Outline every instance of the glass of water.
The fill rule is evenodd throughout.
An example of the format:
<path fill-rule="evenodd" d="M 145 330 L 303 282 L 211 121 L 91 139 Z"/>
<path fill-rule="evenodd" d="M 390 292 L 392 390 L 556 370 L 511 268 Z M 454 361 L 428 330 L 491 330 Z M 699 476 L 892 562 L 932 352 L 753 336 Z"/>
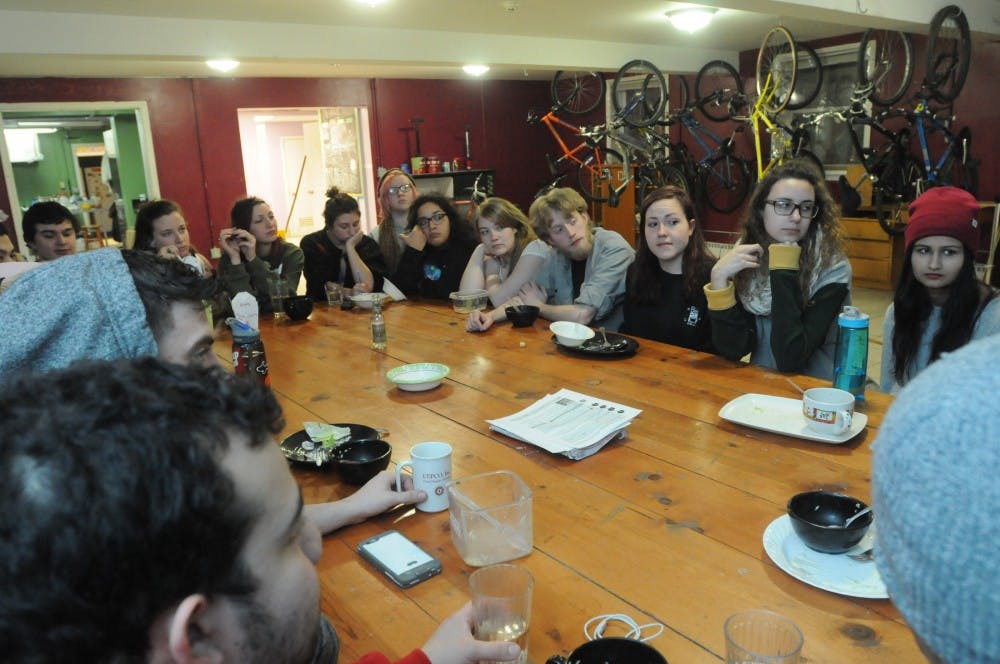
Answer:
<path fill-rule="evenodd" d="M 473 605 L 475 637 L 480 640 L 514 642 L 522 649 L 517 664 L 527 664 L 528 629 L 530 624 L 531 602 L 534 581 L 532 575 L 525 568 L 512 564 L 497 564 L 478 569 L 469 576 Z"/>
<path fill-rule="evenodd" d="M 727 651 L 726 664 L 798 664 L 804 641 L 803 634 L 793 621 L 777 613 L 762 609 L 745 611 L 729 616 L 724 625 Z"/>
<path fill-rule="evenodd" d="M 275 319 L 279 319 L 284 315 L 283 304 L 284 300 L 288 295 L 288 290 L 287 285 L 283 279 L 277 275 L 268 276 L 268 286 L 270 299 Z"/>

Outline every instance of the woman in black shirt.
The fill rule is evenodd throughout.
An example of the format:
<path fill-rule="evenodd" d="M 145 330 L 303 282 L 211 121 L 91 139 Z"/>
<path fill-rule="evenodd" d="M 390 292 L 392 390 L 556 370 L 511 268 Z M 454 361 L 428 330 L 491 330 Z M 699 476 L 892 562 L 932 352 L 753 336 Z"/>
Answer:
<path fill-rule="evenodd" d="M 642 231 L 635 261 L 629 268 L 626 285 L 623 332 L 637 336 L 701 351 L 713 352 L 706 298 L 702 288 L 716 260 L 708 252 L 700 227 L 695 221 L 692 201 L 685 191 L 675 186 L 665 186 L 651 192 L 642 203 L 641 214 Z"/>

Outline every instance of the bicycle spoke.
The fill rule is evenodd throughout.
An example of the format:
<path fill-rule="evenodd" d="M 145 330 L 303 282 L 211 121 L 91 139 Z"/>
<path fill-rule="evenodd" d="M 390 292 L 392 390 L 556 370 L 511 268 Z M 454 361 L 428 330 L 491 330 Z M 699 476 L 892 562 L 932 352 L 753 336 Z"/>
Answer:
<path fill-rule="evenodd" d="M 662 116 L 669 94 L 664 76 L 655 65 L 643 60 L 633 60 L 626 64 L 617 72 L 612 87 L 612 102 L 618 117 L 628 124 L 635 127 L 647 127 L 658 121 Z"/>
<path fill-rule="evenodd" d="M 588 113 L 596 109 L 602 101 L 604 96 L 604 80 L 600 75 L 594 72 L 579 72 L 557 71 L 551 84 L 550 90 L 553 102 L 557 107 L 570 113 L 580 115 Z"/>
<path fill-rule="evenodd" d="M 766 34 L 758 53 L 756 73 L 756 87 L 758 95 L 764 98 L 764 105 L 767 111 L 772 114 L 780 113 L 785 107 L 790 99 L 795 86 L 798 60 L 794 40 L 788 30 L 777 25 Z"/>
<path fill-rule="evenodd" d="M 745 162 L 731 155 L 724 154 L 716 157 L 703 167 L 701 178 L 702 190 L 705 196 L 705 201 L 711 209 L 721 213 L 728 213 L 737 209 L 744 201 L 749 193 L 750 185 L 750 176 L 749 169 Z"/>
<path fill-rule="evenodd" d="M 730 104 L 734 98 L 742 93 L 741 79 L 735 68 L 725 61 L 717 60 L 708 63 L 699 70 L 695 83 L 695 91 L 698 107 L 707 118 L 719 122 L 727 120 L 731 117 L 731 111 Z"/>
<path fill-rule="evenodd" d="M 911 82 L 913 69 L 913 45 L 909 35 L 899 31 L 870 29 L 865 32 L 859 45 L 858 64 L 858 80 L 862 87 L 871 86 L 869 97 L 873 103 L 884 106 L 889 106 L 900 100 L 906 92 Z"/>

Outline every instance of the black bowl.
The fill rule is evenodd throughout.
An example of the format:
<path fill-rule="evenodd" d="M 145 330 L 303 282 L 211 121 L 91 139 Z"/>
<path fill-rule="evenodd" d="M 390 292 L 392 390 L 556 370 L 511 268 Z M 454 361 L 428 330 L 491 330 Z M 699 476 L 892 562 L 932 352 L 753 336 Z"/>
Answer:
<path fill-rule="evenodd" d="M 313 310 L 313 301 L 311 297 L 307 296 L 294 296 L 285 298 L 283 305 L 285 313 L 293 320 L 299 321 L 306 320 Z"/>
<path fill-rule="evenodd" d="M 539 307 L 528 305 L 510 306 L 505 308 L 507 319 L 511 321 L 513 327 L 529 327 L 533 325 L 539 313 Z"/>
<path fill-rule="evenodd" d="M 666 659 L 656 650 L 647 644 L 637 640 L 617 637 L 608 637 L 593 640 L 584 644 L 577 648 L 566 658 L 556 656 L 547 660 L 547 664 L 668 664 Z"/>
<path fill-rule="evenodd" d="M 846 552 L 857 544 L 864 536 L 873 520 L 873 516 L 871 512 L 857 519 L 847 529 L 843 525 L 847 519 L 868 507 L 864 502 L 851 497 L 827 491 L 811 491 L 794 495 L 787 504 L 787 510 L 794 530 L 806 545 L 817 551 L 835 554 Z"/>
<path fill-rule="evenodd" d="M 387 468 L 390 460 L 392 448 L 390 444 L 383 440 L 369 440 L 345 443 L 339 446 L 334 450 L 332 463 L 340 475 L 341 479 L 346 483 L 359 486 L 364 484 L 381 471 Z"/>

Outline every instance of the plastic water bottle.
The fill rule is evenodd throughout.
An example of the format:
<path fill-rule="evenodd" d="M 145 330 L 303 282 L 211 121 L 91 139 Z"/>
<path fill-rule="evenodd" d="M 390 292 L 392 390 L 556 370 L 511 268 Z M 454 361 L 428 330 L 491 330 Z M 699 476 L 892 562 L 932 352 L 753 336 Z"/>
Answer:
<path fill-rule="evenodd" d="M 852 306 L 845 306 L 842 313 L 838 316 L 838 328 L 834 372 L 833 387 L 851 392 L 857 400 L 863 400 L 867 374 L 869 323 L 869 316 Z"/>
<path fill-rule="evenodd" d="M 265 385 L 270 385 L 268 366 L 263 344 L 261 340 L 259 331 L 234 318 L 228 318 L 226 322 L 233 332 L 232 355 L 235 373 L 247 373 L 254 376 Z"/>
<path fill-rule="evenodd" d="M 372 299 L 371 331 L 372 343 L 372 348 L 378 350 L 384 350 L 387 346 L 387 335 L 383 313 L 381 312 L 382 300 L 377 296 Z"/>

